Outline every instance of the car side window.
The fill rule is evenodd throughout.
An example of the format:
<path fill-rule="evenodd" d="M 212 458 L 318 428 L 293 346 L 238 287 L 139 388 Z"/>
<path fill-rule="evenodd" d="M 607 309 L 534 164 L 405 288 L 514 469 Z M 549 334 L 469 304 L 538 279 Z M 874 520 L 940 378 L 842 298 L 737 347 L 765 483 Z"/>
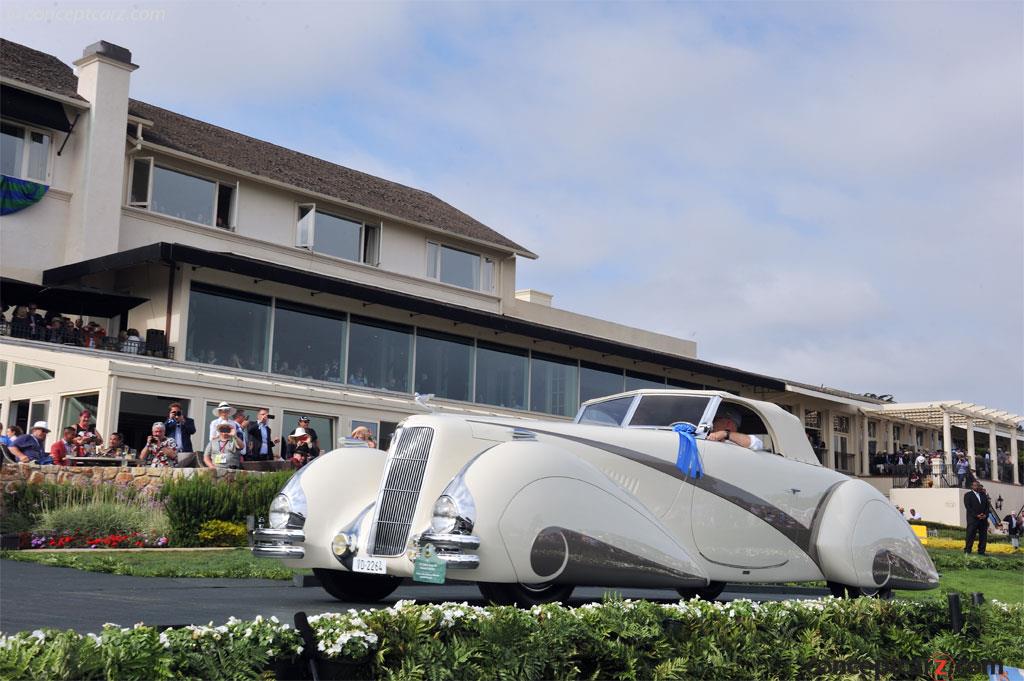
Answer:
<path fill-rule="evenodd" d="M 581 424 L 620 426 L 633 401 L 634 397 L 622 397 L 589 405 L 584 410 L 577 421 Z"/>

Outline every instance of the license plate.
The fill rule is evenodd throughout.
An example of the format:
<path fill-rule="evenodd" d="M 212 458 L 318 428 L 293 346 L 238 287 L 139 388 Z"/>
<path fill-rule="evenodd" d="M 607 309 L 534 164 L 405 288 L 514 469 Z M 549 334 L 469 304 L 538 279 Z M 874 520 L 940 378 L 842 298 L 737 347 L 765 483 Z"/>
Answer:
<path fill-rule="evenodd" d="M 386 563 L 384 559 L 378 558 L 371 558 L 356 556 L 353 560 L 353 572 L 376 574 L 386 574 Z"/>

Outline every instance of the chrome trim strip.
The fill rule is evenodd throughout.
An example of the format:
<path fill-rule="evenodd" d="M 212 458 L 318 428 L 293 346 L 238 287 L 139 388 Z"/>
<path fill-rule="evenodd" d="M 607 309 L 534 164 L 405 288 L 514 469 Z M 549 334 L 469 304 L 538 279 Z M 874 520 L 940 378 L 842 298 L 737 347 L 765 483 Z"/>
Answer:
<path fill-rule="evenodd" d="M 304 530 L 300 529 L 284 528 L 257 528 L 251 531 L 252 540 L 259 541 L 279 542 L 288 543 L 301 543 L 305 541 Z"/>
<path fill-rule="evenodd" d="M 254 545 L 251 550 L 253 556 L 260 557 L 287 559 L 300 559 L 304 557 L 304 547 L 277 545 Z"/>
<path fill-rule="evenodd" d="M 479 567 L 480 560 L 478 556 L 474 555 L 456 554 L 442 554 L 440 553 L 435 556 L 445 562 L 448 569 L 475 569 Z"/>
<path fill-rule="evenodd" d="M 480 538 L 472 535 L 440 534 L 422 534 L 419 538 L 417 544 L 422 546 L 428 543 L 432 544 L 437 548 L 470 549 L 477 549 L 480 545 Z"/>

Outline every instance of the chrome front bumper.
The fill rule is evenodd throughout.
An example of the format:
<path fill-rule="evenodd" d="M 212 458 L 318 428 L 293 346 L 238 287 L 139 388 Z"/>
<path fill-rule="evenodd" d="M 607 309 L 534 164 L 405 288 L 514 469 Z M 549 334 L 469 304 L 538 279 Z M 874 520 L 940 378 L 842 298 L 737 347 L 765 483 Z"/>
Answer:
<path fill-rule="evenodd" d="M 302 544 L 305 540 L 303 529 L 280 528 L 282 529 L 257 527 L 249 532 L 249 542 L 252 554 L 258 557 L 280 558 L 287 559 L 300 559 L 304 557 L 304 548 L 294 544 Z"/>
<path fill-rule="evenodd" d="M 422 548 L 429 544 L 433 545 L 437 552 L 436 556 L 446 563 L 447 569 L 474 569 L 479 567 L 480 560 L 478 555 L 469 552 L 479 549 L 480 543 L 479 537 L 471 535 L 441 534 L 423 533 L 414 542 L 415 548 Z"/>

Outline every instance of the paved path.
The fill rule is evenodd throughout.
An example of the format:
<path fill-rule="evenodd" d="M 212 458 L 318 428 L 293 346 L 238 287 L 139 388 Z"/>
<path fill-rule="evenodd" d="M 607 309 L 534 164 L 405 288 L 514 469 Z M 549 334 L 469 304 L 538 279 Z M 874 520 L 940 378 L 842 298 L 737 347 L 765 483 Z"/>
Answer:
<path fill-rule="evenodd" d="M 150 625 L 221 624 L 231 615 L 244 619 L 275 615 L 288 623 L 299 609 L 312 614 L 373 606 L 338 602 L 319 587 L 297 587 L 286 581 L 250 579 L 166 578 L 121 576 L 7 560 L 0 562 L 0 631 L 8 633 L 45 627 L 77 630 L 81 632 L 98 631 L 106 621 L 128 626 L 140 621 Z M 380 605 L 388 606 L 399 599 L 413 599 L 420 602 L 466 601 L 482 605 L 478 589 L 470 584 L 420 585 L 409 582 L 402 586 Z M 747 588 L 727 590 L 722 596 L 723 600 L 740 597 L 762 600 L 780 600 L 786 598 L 814 598 L 824 594 L 824 590 L 802 589 L 780 590 Z M 672 601 L 679 599 L 671 590 L 630 589 L 620 591 L 626 598 Z M 600 600 L 605 590 L 597 588 L 582 588 L 575 590 L 572 605 Z"/>

